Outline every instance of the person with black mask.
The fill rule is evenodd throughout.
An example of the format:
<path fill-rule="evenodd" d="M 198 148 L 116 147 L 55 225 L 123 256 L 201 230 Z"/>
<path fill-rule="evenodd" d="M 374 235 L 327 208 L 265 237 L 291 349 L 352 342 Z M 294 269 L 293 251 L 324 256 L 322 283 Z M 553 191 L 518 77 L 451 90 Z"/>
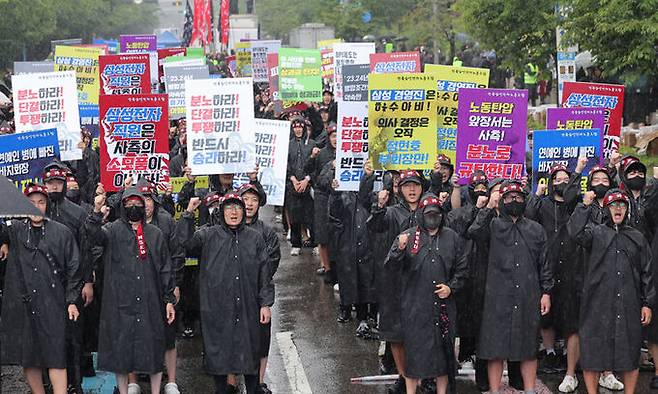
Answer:
<path fill-rule="evenodd" d="M 487 360 L 490 392 L 496 394 L 500 391 L 504 360 L 520 361 L 525 393 L 534 394 L 537 365 L 538 338 L 541 315 L 546 315 L 550 309 L 550 295 L 553 285 L 553 280 L 549 265 L 545 259 L 546 233 L 541 225 L 523 216 L 526 206 L 526 192 L 519 181 L 509 181 L 501 186 L 500 193 L 492 194 L 486 208 L 481 209 L 467 233 L 473 239 L 490 244 L 484 308 L 478 346 L 478 356 Z M 494 207 L 498 207 L 498 217 Z"/>
<path fill-rule="evenodd" d="M 32 393 L 44 393 L 42 370 L 49 376 L 54 394 L 67 394 L 67 341 L 68 322 L 77 320 L 79 316 L 78 307 L 82 282 L 79 269 L 79 251 L 77 243 L 70 230 L 64 225 L 45 218 L 48 196 L 47 189 L 42 185 L 29 184 L 23 193 L 43 216 L 37 216 L 24 220 L 13 220 L 0 225 L 0 244 L 9 245 L 10 251 L 8 258 L 5 286 L 0 323 L 0 364 L 21 366 Z"/>
<path fill-rule="evenodd" d="M 448 212 L 461 206 L 460 186 L 457 177 L 455 176 L 454 167 L 449 157 L 443 154 L 438 154 L 431 176 L 431 184 L 430 191 L 441 198 L 446 198 L 442 208 L 447 212 Z"/>
<path fill-rule="evenodd" d="M 272 283 L 267 245 L 261 233 L 250 226 L 246 226 L 245 203 L 237 193 L 227 193 L 220 201 L 220 208 L 213 214 L 218 216 L 219 225 L 204 227 L 194 232 L 194 212 L 201 202 L 198 198 L 191 199 L 176 230 L 189 256 L 199 258 L 200 276 L 200 303 L 205 365 L 207 372 L 214 377 L 217 394 L 228 394 L 227 374 L 244 375 L 247 394 L 255 394 L 258 387 L 258 376 L 261 356 L 260 341 L 261 331 L 260 324 L 269 324 L 271 316 L 270 308 L 274 301 L 274 287 Z"/>
<path fill-rule="evenodd" d="M 466 256 L 463 252 L 463 241 L 456 232 L 444 226 L 444 214 L 440 201 L 435 195 L 427 194 L 420 203 L 417 212 L 418 225 L 403 231 L 392 245 L 385 264 L 401 266 L 401 323 L 405 353 L 405 369 L 406 393 L 415 394 L 420 379 L 436 379 L 437 388 L 436 393 L 445 394 L 448 388 L 448 376 L 454 373 L 454 342 L 456 327 L 456 307 L 454 297 L 461 288 L 468 273 Z"/>
<path fill-rule="evenodd" d="M 400 173 L 398 185 L 398 203 L 394 205 L 388 205 L 389 199 L 394 198 L 390 195 L 390 190 L 384 189 L 378 192 L 377 201 L 371 208 L 371 215 L 367 222 L 368 230 L 374 233 L 386 234 L 380 241 L 387 245 L 392 245 L 397 236 L 406 229 L 416 226 L 416 210 L 424 191 L 425 180 L 419 172 L 414 170 L 407 170 Z M 380 273 L 381 277 L 377 288 L 379 304 L 379 332 L 382 339 L 390 343 L 396 367 L 399 373 L 400 377 L 393 386 L 389 388 L 389 393 L 402 393 L 405 389 L 405 354 L 401 324 L 401 313 L 400 309 L 401 297 L 401 280 L 400 267 L 396 265 L 389 265 L 382 268 Z"/>
<path fill-rule="evenodd" d="M 459 360 L 464 361 L 475 355 L 480 322 L 482 317 L 482 304 L 484 297 L 484 288 L 486 277 L 486 254 L 488 245 L 479 243 L 469 238 L 467 233 L 468 229 L 475 219 L 479 211 L 487 205 L 489 193 L 489 182 L 485 172 L 477 170 L 470 176 L 468 187 L 469 202 L 462 207 L 454 209 L 447 214 L 446 226 L 458 233 L 464 242 L 464 250 L 467 257 L 468 274 L 464 279 L 464 285 L 462 289 L 455 297 L 457 308 L 457 334 L 460 339 L 459 350 Z M 475 372 L 476 384 L 481 391 L 488 391 L 488 384 L 486 368 L 487 362 L 477 357 L 475 364 Z"/>
<path fill-rule="evenodd" d="M 151 392 L 160 393 L 165 349 L 165 324 L 173 323 L 175 316 L 174 282 L 170 252 L 165 238 L 157 226 L 146 223 L 145 198 L 136 187 L 129 187 L 123 192 L 119 211 L 119 219 L 103 226 L 103 216 L 107 214 L 109 209 L 105 204 L 107 197 L 103 194 L 97 195 L 94 202 L 94 210 L 87 220 L 84 229 L 89 235 L 88 247 L 103 246 L 102 262 L 104 271 L 103 296 L 99 332 L 98 369 L 115 373 L 120 394 L 128 394 L 128 374 L 132 372 L 150 374 Z"/>
<path fill-rule="evenodd" d="M 603 200 L 603 223 L 595 224 L 591 222 L 592 205 L 596 197 L 594 191 L 587 192 L 582 203 L 578 205 L 568 223 L 569 232 L 588 253 L 584 274 L 579 333 L 581 354 L 580 361 L 588 394 L 598 393 L 599 376 L 602 371 L 613 370 L 623 373 L 624 393 L 634 393 L 637 384 L 639 362 L 643 337 L 643 326 L 649 325 L 652 320 L 652 307 L 655 302 L 655 290 L 652 274 L 650 246 L 639 230 L 628 225 L 630 198 L 620 189 L 610 189 Z"/>
<path fill-rule="evenodd" d="M 578 311 L 572 307 L 572 295 L 576 288 L 575 273 L 578 256 L 576 252 L 577 246 L 568 233 L 566 224 L 578 201 L 581 189 L 582 172 L 587 164 L 587 157 L 579 157 L 574 173 L 572 174 L 565 165 L 555 164 L 549 170 L 547 182 L 538 184 L 535 195 L 530 196 L 525 213 L 526 217 L 541 224 L 547 235 L 547 253 L 546 258 L 551 267 L 555 282 L 552 293 L 550 313 L 542 318 L 542 339 L 546 353 L 539 370 L 544 373 L 557 373 L 563 371 L 562 357 L 555 352 L 555 339 L 557 330 L 567 342 L 567 373 L 560 387 L 561 392 L 573 392 L 578 384 L 575 373 L 575 362 L 578 350 L 577 339 Z"/>
<path fill-rule="evenodd" d="M 630 201 L 629 211 L 630 216 L 628 224 L 641 232 L 647 240 L 652 241 L 655 233 L 654 228 L 654 223 L 658 223 L 658 188 L 655 184 L 647 185 L 647 181 L 646 177 L 647 171 L 646 167 L 637 157 L 630 155 L 625 155 L 619 164 L 619 181 L 620 188 L 626 192 Z M 654 172 L 654 178 L 658 177 L 658 173 Z"/>

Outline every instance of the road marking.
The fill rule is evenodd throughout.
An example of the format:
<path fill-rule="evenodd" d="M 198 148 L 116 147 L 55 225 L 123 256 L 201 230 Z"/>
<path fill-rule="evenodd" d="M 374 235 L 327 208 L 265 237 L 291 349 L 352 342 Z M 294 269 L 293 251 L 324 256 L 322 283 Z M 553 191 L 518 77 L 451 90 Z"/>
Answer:
<path fill-rule="evenodd" d="M 296 347 L 292 339 L 292 332 L 280 332 L 275 335 L 289 381 L 292 394 L 312 394 L 312 392 L 305 373 Z"/>

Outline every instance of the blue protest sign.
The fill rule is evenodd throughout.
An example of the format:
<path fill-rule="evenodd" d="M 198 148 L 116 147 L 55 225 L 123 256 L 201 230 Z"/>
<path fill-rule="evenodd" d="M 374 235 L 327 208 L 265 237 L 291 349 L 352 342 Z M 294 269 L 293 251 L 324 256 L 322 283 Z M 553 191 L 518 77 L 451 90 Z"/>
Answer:
<path fill-rule="evenodd" d="M 43 130 L 12 134 L 0 136 L 0 174 L 5 176 L 23 187 L 26 182 L 39 182 L 44 167 L 56 157 L 59 157 L 59 145 L 56 129 L 45 129 Z"/>

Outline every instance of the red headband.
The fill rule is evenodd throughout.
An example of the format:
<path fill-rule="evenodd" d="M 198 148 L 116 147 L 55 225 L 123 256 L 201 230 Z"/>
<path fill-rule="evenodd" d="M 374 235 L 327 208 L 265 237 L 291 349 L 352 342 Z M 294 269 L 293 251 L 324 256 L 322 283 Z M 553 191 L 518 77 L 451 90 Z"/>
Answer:
<path fill-rule="evenodd" d="M 43 178 L 44 180 L 51 179 L 57 179 L 66 180 L 67 176 L 67 172 L 63 170 L 56 168 L 48 170 L 43 174 Z"/>
<path fill-rule="evenodd" d="M 34 193 L 40 193 L 46 196 L 48 196 L 48 192 L 46 187 L 39 185 L 35 184 L 30 186 L 25 189 L 24 190 L 24 196 L 28 196 Z"/>
<path fill-rule="evenodd" d="M 551 167 L 549 172 L 552 177 L 556 172 L 561 171 L 567 172 L 568 174 L 568 170 L 566 166 L 560 164 L 556 164 Z"/>
<path fill-rule="evenodd" d="M 440 208 L 442 207 L 442 204 L 440 200 L 436 197 L 426 197 L 420 204 L 421 208 L 424 208 L 430 206 L 436 206 Z"/>
<path fill-rule="evenodd" d="M 237 194 L 233 192 L 232 192 L 223 196 L 220 200 L 220 204 L 223 204 L 230 200 L 237 200 L 241 203 L 243 203 L 243 199 Z"/>
<path fill-rule="evenodd" d="M 488 183 L 488 179 L 486 175 L 473 173 L 471 176 L 470 181 L 471 184 L 482 183 Z"/>
<path fill-rule="evenodd" d="M 515 182 L 513 183 L 509 183 L 501 188 L 500 193 L 502 195 L 512 192 L 517 192 L 523 194 L 525 194 L 523 187 L 519 184 Z"/>
<path fill-rule="evenodd" d="M 616 201 L 622 201 L 628 205 L 629 204 L 629 200 L 628 196 L 621 192 L 615 192 L 607 195 L 605 197 L 603 201 L 603 205 L 606 207 L 612 203 Z"/>
<path fill-rule="evenodd" d="M 451 163 L 451 159 L 447 156 L 443 154 L 439 154 L 437 157 L 437 161 L 438 161 L 442 164 L 446 164 L 450 165 Z"/>
<path fill-rule="evenodd" d="M 138 201 L 143 203 L 144 201 L 141 197 L 133 195 L 128 197 L 127 197 L 122 200 L 124 204 L 130 201 Z"/>
<path fill-rule="evenodd" d="M 206 196 L 204 200 L 206 206 L 208 207 L 214 203 L 217 202 L 219 202 L 221 198 L 218 194 L 211 194 L 213 195 Z"/>
<path fill-rule="evenodd" d="M 400 175 L 400 180 L 405 179 L 405 178 L 414 176 L 420 178 L 420 176 L 418 172 L 414 170 L 405 170 L 407 171 L 402 171 Z"/>

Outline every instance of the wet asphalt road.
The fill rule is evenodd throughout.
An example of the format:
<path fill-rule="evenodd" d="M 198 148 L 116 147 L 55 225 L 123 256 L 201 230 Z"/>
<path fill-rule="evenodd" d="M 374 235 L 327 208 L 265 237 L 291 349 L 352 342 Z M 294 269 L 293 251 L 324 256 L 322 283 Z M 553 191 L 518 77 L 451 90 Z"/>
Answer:
<path fill-rule="evenodd" d="M 322 278 L 314 275 L 320 261 L 306 248 L 300 257 L 291 257 L 284 234 L 280 233 L 283 257 L 275 279 L 276 285 L 276 301 L 273 310 L 273 331 L 270 358 L 266 381 L 275 394 L 286 394 L 290 393 L 309 394 L 366 393 L 370 394 L 387 393 L 383 386 L 356 386 L 350 384 L 350 377 L 374 375 L 378 373 L 378 362 L 377 351 L 379 342 L 360 339 L 355 336 L 357 321 L 341 324 L 336 322 L 338 298 L 332 287 L 323 283 Z M 213 382 L 203 371 L 201 355 L 202 341 L 198 337 L 191 340 L 179 339 L 178 383 L 182 393 L 213 393 Z M 28 393 L 27 389 L 17 368 L 2 367 L 2 393 Z M 539 376 L 546 383 L 539 392 L 556 392 L 562 376 L 554 375 Z M 458 381 L 458 393 L 478 393 L 472 380 L 461 377 Z M 294 346 L 285 346 L 282 351 L 276 333 L 290 333 Z M 642 373 L 638 393 L 648 393 L 650 373 Z M 300 377 L 306 377 L 310 391 L 304 390 L 303 385 L 291 384 L 290 374 L 294 377 L 292 381 L 298 383 Z M 294 363 L 287 369 L 283 359 L 299 359 L 300 363 L 295 367 Z M 271 221 L 272 215 L 268 209 L 262 214 Z M 580 377 L 581 385 L 577 393 L 585 393 L 584 386 Z M 144 394 L 148 392 L 146 385 L 142 385 Z"/>

